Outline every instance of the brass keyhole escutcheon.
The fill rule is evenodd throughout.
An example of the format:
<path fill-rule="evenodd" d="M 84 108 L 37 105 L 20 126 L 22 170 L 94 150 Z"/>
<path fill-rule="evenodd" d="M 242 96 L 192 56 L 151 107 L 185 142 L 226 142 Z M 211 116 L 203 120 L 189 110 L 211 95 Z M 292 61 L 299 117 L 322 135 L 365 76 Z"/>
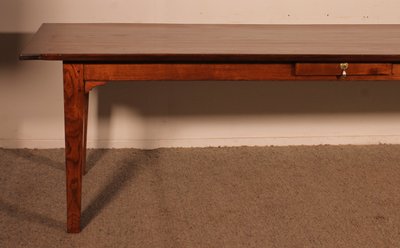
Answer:
<path fill-rule="evenodd" d="M 346 70 L 348 69 L 349 65 L 348 63 L 340 63 L 340 69 L 342 70 L 341 75 L 341 79 L 345 79 L 347 77 L 347 73 Z"/>

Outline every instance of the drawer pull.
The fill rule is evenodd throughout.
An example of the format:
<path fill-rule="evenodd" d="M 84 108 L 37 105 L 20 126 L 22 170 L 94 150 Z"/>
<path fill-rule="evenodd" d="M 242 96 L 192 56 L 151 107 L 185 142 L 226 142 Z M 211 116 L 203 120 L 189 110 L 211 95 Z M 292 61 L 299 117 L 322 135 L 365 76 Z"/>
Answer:
<path fill-rule="evenodd" d="M 348 63 L 341 63 L 340 66 L 341 71 L 342 69 L 341 78 L 344 79 L 346 78 L 347 74 L 346 70 L 348 69 L 349 65 Z"/>

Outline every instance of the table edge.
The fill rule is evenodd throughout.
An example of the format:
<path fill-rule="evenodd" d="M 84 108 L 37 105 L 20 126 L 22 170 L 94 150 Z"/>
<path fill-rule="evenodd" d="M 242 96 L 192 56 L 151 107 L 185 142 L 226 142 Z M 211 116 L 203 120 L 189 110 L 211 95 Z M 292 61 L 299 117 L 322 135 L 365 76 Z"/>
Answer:
<path fill-rule="evenodd" d="M 197 63 L 281 63 L 310 62 L 381 62 L 400 63 L 400 55 L 370 55 L 348 54 L 338 55 L 320 54 L 316 55 L 308 54 L 289 54 L 285 55 L 263 54 L 27 54 L 21 53 L 19 57 L 20 60 L 41 60 L 64 61 L 69 61 L 89 63 L 110 62 L 139 63 Z"/>

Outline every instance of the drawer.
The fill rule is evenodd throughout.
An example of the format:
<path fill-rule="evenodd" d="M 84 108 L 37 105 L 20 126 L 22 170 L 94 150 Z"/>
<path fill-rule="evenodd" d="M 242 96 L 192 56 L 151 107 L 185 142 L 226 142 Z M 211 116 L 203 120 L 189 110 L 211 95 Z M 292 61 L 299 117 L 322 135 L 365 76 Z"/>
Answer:
<path fill-rule="evenodd" d="M 304 76 L 339 76 L 342 74 L 341 63 L 296 63 L 295 68 L 295 75 Z M 392 75 L 392 64 L 388 63 L 349 63 L 346 71 L 347 76 L 358 76 L 365 75 L 363 76 L 385 75 Z"/>

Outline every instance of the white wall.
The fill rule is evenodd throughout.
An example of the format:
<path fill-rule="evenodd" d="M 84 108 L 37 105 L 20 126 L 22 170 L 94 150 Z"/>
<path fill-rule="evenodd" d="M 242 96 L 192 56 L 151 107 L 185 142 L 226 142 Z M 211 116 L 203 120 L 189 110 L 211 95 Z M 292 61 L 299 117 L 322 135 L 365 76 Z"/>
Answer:
<path fill-rule="evenodd" d="M 93 91 L 90 102 L 89 145 L 93 147 L 141 147 L 243 145 L 337 144 L 400 143 L 400 83 L 392 82 L 170 82 L 136 82 L 132 83 L 113 83 Z M 61 62 L 17 61 L 16 57 L 21 47 L 43 22 L 108 22 L 211 23 L 400 23 L 400 2 L 396 0 L 360 0 L 356 1 L 286 0 L 277 1 L 255 0 L 146 0 L 113 0 L 108 1 L 90 0 L 0 0 L 0 147 L 29 147 L 33 148 L 64 147 Z"/>

